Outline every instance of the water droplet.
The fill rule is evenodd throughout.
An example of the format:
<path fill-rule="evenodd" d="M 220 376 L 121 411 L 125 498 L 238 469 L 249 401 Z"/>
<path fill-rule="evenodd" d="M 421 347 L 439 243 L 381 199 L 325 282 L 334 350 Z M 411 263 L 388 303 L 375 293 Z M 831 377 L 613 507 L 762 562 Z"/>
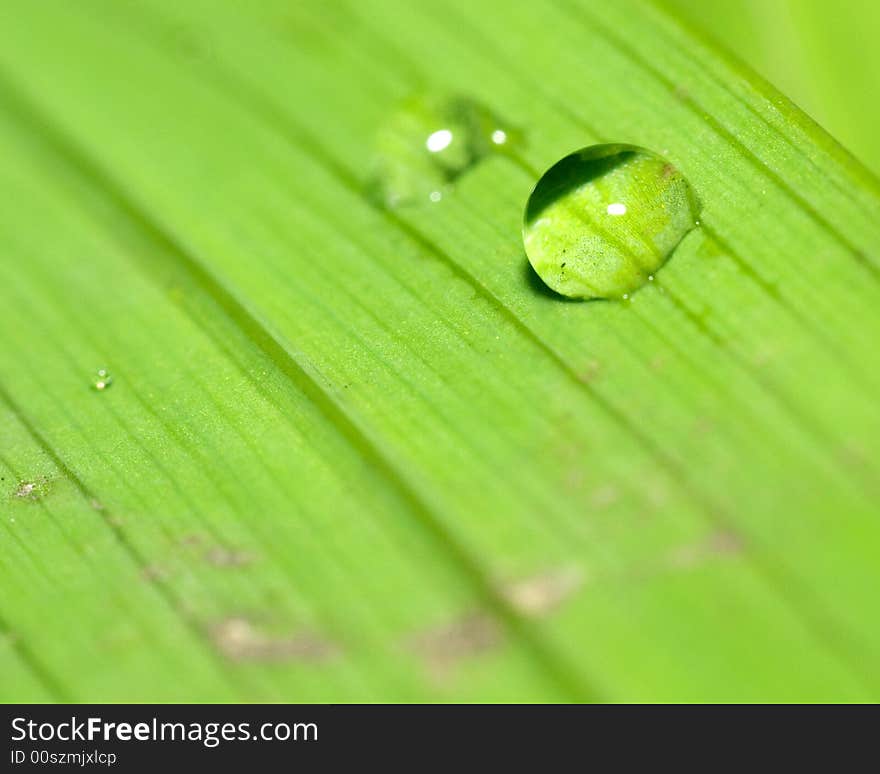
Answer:
<path fill-rule="evenodd" d="M 542 176 L 529 198 L 524 217 L 523 236 L 526 253 L 533 268 L 548 286 L 562 295 L 574 298 L 629 299 L 632 293 L 653 278 L 687 233 L 698 225 L 699 202 L 683 175 L 663 158 L 645 149 L 630 145 L 604 144 L 583 149 L 560 160 Z"/>
<path fill-rule="evenodd" d="M 406 205 L 441 201 L 445 192 L 464 174 L 489 155 L 507 153 L 518 145 L 519 133 L 496 116 L 481 103 L 467 97 L 423 94 L 412 97 L 404 102 L 377 134 L 375 171 L 370 190 L 380 205 L 391 208 Z"/>
<path fill-rule="evenodd" d="M 103 391 L 110 387 L 113 382 L 113 378 L 107 370 L 102 368 L 97 370 L 92 381 L 92 387 L 97 391 Z"/>

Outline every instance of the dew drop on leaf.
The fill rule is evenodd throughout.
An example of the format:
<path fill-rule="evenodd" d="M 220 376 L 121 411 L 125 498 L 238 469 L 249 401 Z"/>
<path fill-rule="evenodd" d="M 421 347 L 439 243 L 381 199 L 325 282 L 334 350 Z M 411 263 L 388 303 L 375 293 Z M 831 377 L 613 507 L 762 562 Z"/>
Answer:
<path fill-rule="evenodd" d="M 521 134 L 476 100 L 460 96 L 421 94 L 407 99 L 377 132 L 373 175 L 370 188 L 372 196 L 380 206 L 392 208 L 408 205 L 438 203 L 461 177 L 490 155 L 510 153 L 519 143 Z"/>
<path fill-rule="evenodd" d="M 92 388 L 97 391 L 104 391 L 112 385 L 113 381 L 112 377 L 108 371 L 102 368 L 97 370 L 94 375 L 92 381 Z"/>
<path fill-rule="evenodd" d="M 671 164 L 653 152 L 631 145 L 603 144 L 582 149 L 565 157 L 551 167 L 539 180 L 527 202 L 523 225 L 523 239 L 528 260 L 541 279 L 557 293 L 572 298 L 630 299 L 632 293 L 653 279 L 684 237 L 699 224 L 700 205 L 685 177 Z"/>

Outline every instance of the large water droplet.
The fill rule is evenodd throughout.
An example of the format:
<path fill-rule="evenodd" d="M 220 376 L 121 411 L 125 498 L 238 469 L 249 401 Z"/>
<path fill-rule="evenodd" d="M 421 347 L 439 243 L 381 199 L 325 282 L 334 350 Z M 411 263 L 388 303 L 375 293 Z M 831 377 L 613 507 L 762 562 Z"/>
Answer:
<path fill-rule="evenodd" d="M 630 145 L 605 144 L 589 147 L 567 156 L 552 166 L 540 179 L 528 200 L 524 217 L 523 238 L 528 259 L 539 276 L 554 291 L 571 298 L 625 298 L 652 279 L 687 233 L 697 226 L 700 205 L 684 176 L 663 158 L 645 149 Z"/>
<path fill-rule="evenodd" d="M 454 183 L 483 159 L 495 153 L 505 153 L 518 144 L 520 134 L 497 117 L 486 107 L 473 99 L 457 96 L 422 94 L 406 100 L 377 134 L 375 173 L 371 189 L 381 206 L 394 207 L 410 204 L 439 202 Z"/>

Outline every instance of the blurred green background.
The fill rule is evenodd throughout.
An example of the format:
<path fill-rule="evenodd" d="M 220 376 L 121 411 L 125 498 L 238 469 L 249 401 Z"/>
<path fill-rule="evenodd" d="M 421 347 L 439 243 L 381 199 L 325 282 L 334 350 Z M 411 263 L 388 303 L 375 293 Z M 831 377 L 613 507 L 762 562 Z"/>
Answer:
<path fill-rule="evenodd" d="M 876 0 L 708 0 L 660 0 L 669 11 L 705 33 L 718 44 L 740 58 L 795 102 L 876 174 L 880 174 L 880 110 L 877 99 L 880 80 L 880 3 Z"/>

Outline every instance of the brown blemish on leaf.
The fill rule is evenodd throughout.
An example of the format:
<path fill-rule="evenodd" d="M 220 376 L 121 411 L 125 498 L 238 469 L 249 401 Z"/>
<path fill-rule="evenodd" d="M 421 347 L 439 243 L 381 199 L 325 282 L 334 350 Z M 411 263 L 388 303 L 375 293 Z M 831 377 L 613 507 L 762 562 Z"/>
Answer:
<path fill-rule="evenodd" d="M 503 633 L 500 626 L 489 614 L 480 612 L 471 612 L 448 623 L 421 633 L 412 639 L 412 648 L 425 659 L 432 672 L 442 674 L 459 661 L 491 651 L 500 645 L 503 639 Z"/>
<path fill-rule="evenodd" d="M 709 434 L 713 430 L 714 426 L 713 420 L 707 417 L 698 417 L 693 424 L 693 434 L 697 436 L 701 436 Z"/>
<path fill-rule="evenodd" d="M 579 381 L 585 384 L 589 384 L 597 380 L 602 370 L 601 362 L 600 364 L 598 360 L 590 360 L 581 368 L 577 375 Z"/>
<path fill-rule="evenodd" d="M 36 483 L 32 482 L 21 482 L 14 494 L 14 496 L 21 498 L 31 498 L 35 496 Z"/>
<path fill-rule="evenodd" d="M 707 547 L 712 554 L 717 555 L 735 555 L 741 553 L 744 549 L 744 541 L 741 535 L 730 530 L 718 530 L 711 535 L 707 542 Z"/>
<path fill-rule="evenodd" d="M 653 371 L 658 372 L 664 369 L 666 365 L 667 361 L 665 357 L 661 355 L 657 355 L 651 360 L 648 365 Z"/>
<path fill-rule="evenodd" d="M 252 563 L 254 559 L 253 555 L 243 551 L 228 548 L 220 546 L 216 546 L 208 550 L 204 553 L 204 557 L 207 562 L 217 567 L 230 568 L 238 568 L 246 566 Z"/>
<path fill-rule="evenodd" d="M 578 492 L 583 488 L 585 480 L 585 475 L 583 469 L 579 467 L 568 470 L 564 482 L 564 486 L 567 492 Z"/>
<path fill-rule="evenodd" d="M 717 530 L 704 539 L 692 544 L 686 545 L 672 551 L 668 558 L 667 565 L 677 569 L 688 569 L 699 565 L 714 558 L 736 556 L 744 551 L 744 543 L 741 536 L 729 530 Z"/>
<path fill-rule="evenodd" d="M 142 568 L 141 573 L 144 580 L 151 582 L 164 580 L 168 575 L 167 571 L 158 565 L 147 565 Z"/>
<path fill-rule="evenodd" d="M 866 468 L 870 460 L 870 456 L 862 445 L 850 440 L 844 443 L 839 449 L 837 455 L 843 464 L 850 468 Z"/>
<path fill-rule="evenodd" d="M 583 573 L 577 567 L 565 567 L 530 577 L 516 582 L 505 584 L 502 588 L 502 594 L 516 610 L 524 616 L 537 618 L 542 617 L 554 611 L 583 584 Z"/>
<path fill-rule="evenodd" d="M 618 501 L 620 497 L 618 488 L 612 484 L 606 484 L 593 491 L 590 497 L 590 504 L 595 508 L 600 509 L 609 507 Z"/>
<path fill-rule="evenodd" d="M 45 496 L 49 490 L 49 481 L 45 477 L 31 480 L 21 480 L 13 493 L 13 497 L 24 500 L 32 501 L 36 501 Z"/>
<path fill-rule="evenodd" d="M 242 662 L 280 662 L 291 661 L 322 662 L 338 654 L 338 649 L 335 644 L 311 632 L 301 632 L 291 635 L 276 635 L 265 633 L 254 626 L 246 617 L 230 617 L 213 626 L 210 633 L 213 644 L 222 655 L 231 661 Z"/>
<path fill-rule="evenodd" d="M 504 643 L 505 634 L 499 622 L 486 611 L 472 610 L 447 623 L 421 633 L 411 639 L 411 649 L 423 657 L 431 671 L 437 676 L 442 676 L 458 662 L 493 651 Z M 565 567 L 501 585 L 499 589 L 500 593 L 517 612 L 525 617 L 539 619 L 553 612 L 583 584 L 583 573 L 576 567 Z"/>
<path fill-rule="evenodd" d="M 778 346 L 774 343 L 764 342 L 751 357 L 751 361 L 753 366 L 758 368 L 762 368 L 773 362 L 778 358 Z"/>

